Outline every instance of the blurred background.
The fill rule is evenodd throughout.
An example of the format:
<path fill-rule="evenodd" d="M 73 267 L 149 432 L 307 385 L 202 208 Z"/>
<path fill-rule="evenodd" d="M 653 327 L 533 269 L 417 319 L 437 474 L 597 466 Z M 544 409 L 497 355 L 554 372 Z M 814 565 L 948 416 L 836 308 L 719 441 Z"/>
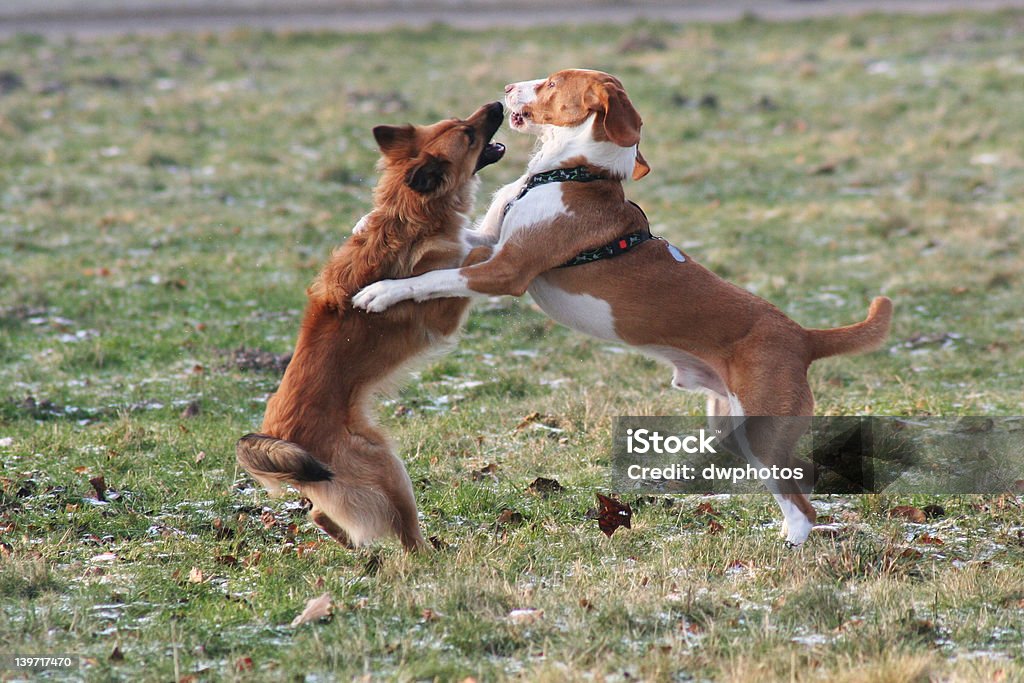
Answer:
<path fill-rule="evenodd" d="M 675 21 L 727 21 L 753 16 L 769 20 L 786 20 L 876 12 L 935 13 L 961 10 L 984 11 L 1024 6 L 1024 0 L 578 0 L 574 2 L 554 2 L 542 0 L 294 0 L 4 0 L 0 5 L 0 36 L 21 33 L 52 33 L 84 36 L 117 34 L 122 32 L 145 33 L 190 30 L 212 30 L 245 27 L 278 29 L 379 30 L 394 26 L 422 27 L 439 22 L 462 28 L 575 23 L 614 23 L 645 19 Z"/>

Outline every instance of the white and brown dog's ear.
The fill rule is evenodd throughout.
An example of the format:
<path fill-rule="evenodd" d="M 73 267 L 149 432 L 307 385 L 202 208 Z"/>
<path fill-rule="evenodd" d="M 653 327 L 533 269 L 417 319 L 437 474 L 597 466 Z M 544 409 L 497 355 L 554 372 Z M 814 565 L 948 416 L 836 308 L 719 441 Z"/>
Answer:
<path fill-rule="evenodd" d="M 650 167 L 637 146 L 636 156 L 632 177 L 633 180 L 638 180 L 647 175 L 651 171 Z"/>
<path fill-rule="evenodd" d="M 387 157 L 391 158 L 412 156 L 415 138 L 415 128 L 411 125 L 399 126 L 379 125 L 373 128 L 373 135 L 382 153 Z"/>
<path fill-rule="evenodd" d="M 598 114 L 598 118 L 594 125 L 603 131 L 608 140 L 622 147 L 630 147 L 639 144 L 642 120 L 623 89 L 617 82 L 607 82 L 601 83 L 587 93 L 589 108 Z M 632 176 L 634 180 L 640 179 L 651 170 L 638 148 Z"/>

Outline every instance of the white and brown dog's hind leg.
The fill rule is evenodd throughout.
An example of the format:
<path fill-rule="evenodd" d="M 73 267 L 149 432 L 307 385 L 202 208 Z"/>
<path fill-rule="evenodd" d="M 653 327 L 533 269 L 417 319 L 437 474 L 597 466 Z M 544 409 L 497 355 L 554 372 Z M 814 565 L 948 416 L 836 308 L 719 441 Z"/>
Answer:
<path fill-rule="evenodd" d="M 713 407 L 717 411 L 728 410 L 727 424 L 731 431 L 730 445 L 741 452 L 748 461 L 757 468 L 776 466 L 792 470 L 808 464 L 797 462 L 794 457 L 796 444 L 809 426 L 813 409 L 813 400 L 803 367 L 795 367 L 788 371 L 778 367 L 772 372 L 774 381 L 765 382 L 763 377 L 745 384 L 742 379 L 733 383 L 734 394 L 709 400 L 709 409 Z M 791 479 L 766 479 L 765 485 L 773 495 L 783 514 L 782 534 L 789 546 L 798 546 L 806 540 L 814 525 L 816 514 L 802 483 Z M 716 421 L 722 421 L 724 416 L 717 412 Z"/>

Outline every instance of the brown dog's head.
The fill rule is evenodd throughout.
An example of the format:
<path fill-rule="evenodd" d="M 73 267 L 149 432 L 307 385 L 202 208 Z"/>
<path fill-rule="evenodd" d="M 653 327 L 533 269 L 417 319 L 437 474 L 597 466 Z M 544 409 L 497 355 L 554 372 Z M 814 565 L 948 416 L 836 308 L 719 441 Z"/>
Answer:
<path fill-rule="evenodd" d="M 547 78 L 510 84 L 505 87 L 506 103 L 511 111 L 510 124 L 513 129 L 540 135 L 577 127 L 593 116 L 592 134 L 594 142 L 611 142 L 620 147 L 633 147 L 639 144 L 642 119 L 630 101 L 620 81 L 612 75 L 599 71 L 579 69 L 567 69 L 553 73 Z M 637 148 L 632 177 L 637 180 L 647 174 L 650 168 Z"/>
<path fill-rule="evenodd" d="M 505 150 L 504 146 L 490 141 L 503 120 L 503 106 L 499 101 L 480 108 L 467 119 L 450 119 L 426 126 L 396 126 L 382 125 L 374 128 L 373 133 L 383 155 L 379 166 L 382 174 L 378 187 L 390 197 L 412 194 L 422 202 L 443 199 L 455 199 L 458 210 L 464 210 L 462 205 L 471 203 L 475 183 L 469 182 L 478 170 L 501 159 Z"/>

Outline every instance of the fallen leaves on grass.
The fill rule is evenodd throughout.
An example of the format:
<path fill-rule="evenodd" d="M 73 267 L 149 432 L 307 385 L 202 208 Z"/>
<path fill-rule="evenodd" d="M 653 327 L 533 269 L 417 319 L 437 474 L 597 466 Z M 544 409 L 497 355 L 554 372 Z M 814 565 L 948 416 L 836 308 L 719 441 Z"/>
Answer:
<path fill-rule="evenodd" d="M 258 349 L 249 349 L 245 347 L 241 347 L 231 352 L 233 365 L 239 370 L 250 371 L 265 371 L 272 370 L 282 374 L 291 360 L 291 354 L 277 354 Z"/>
<path fill-rule="evenodd" d="M 695 516 L 705 516 L 718 517 L 720 513 L 708 502 L 701 502 L 696 508 L 694 512 Z"/>
<path fill-rule="evenodd" d="M 506 528 L 521 525 L 524 520 L 522 514 L 515 510 L 510 508 L 504 508 L 496 519 L 496 525 L 500 528 Z"/>
<path fill-rule="evenodd" d="M 597 518 L 599 527 L 604 534 L 610 538 L 618 527 L 631 528 L 632 509 L 629 505 L 618 500 L 598 493 L 597 498 L 601 509 L 588 511 L 587 518 Z"/>
<path fill-rule="evenodd" d="M 96 477 L 90 478 L 89 482 L 92 486 L 95 492 L 96 499 L 102 502 L 107 502 L 105 478 L 101 476 Z"/>
<path fill-rule="evenodd" d="M 201 408 L 198 401 L 190 401 L 185 407 L 179 416 L 183 419 L 189 419 L 197 417 L 201 412 Z"/>
<path fill-rule="evenodd" d="M 310 599 L 306 604 L 302 612 L 293 619 L 290 625 L 296 627 L 306 623 L 326 619 L 331 616 L 333 609 L 333 602 L 330 593 L 326 592 L 315 598 Z"/>
<path fill-rule="evenodd" d="M 545 612 L 541 609 L 531 608 L 524 608 L 520 609 L 514 609 L 509 612 L 508 616 L 508 620 L 514 624 L 521 625 L 532 624 L 543 618 Z"/>
<path fill-rule="evenodd" d="M 533 412 L 524 417 L 512 432 L 518 433 L 530 427 L 546 431 L 553 435 L 561 433 L 565 431 L 562 421 L 559 418 L 542 414 L 538 412 Z"/>
<path fill-rule="evenodd" d="M 481 468 L 472 472 L 471 475 L 472 480 L 479 481 L 490 478 L 491 479 L 497 479 L 496 474 L 499 466 L 495 463 L 489 463 Z"/>
<path fill-rule="evenodd" d="M 526 488 L 527 492 L 544 497 L 556 493 L 566 490 L 557 480 L 543 477 L 538 477 Z"/>
<path fill-rule="evenodd" d="M 890 509 L 886 515 L 890 518 L 897 518 L 916 523 L 924 523 L 926 520 L 926 515 L 924 511 L 916 507 L 903 505 L 905 506 L 896 506 Z"/>

